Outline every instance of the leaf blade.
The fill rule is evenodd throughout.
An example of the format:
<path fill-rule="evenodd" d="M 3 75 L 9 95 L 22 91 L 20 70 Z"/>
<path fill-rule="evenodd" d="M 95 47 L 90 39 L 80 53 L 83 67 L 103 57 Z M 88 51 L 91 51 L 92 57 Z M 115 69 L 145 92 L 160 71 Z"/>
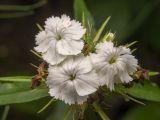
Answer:
<path fill-rule="evenodd" d="M 7 82 L 7 81 L 12 82 L 31 82 L 32 76 L 12 76 L 8 77 L 0 77 L 0 81 Z"/>
<path fill-rule="evenodd" d="M 32 101 L 37 100 L 44 97 L 48 96 L 48 89 L 44 88 L 40 88 L 38 89 L 30 90 L 19 92 L 9 94 L 5 94 L 0 96 L 0 105 L 12 104 L 19 103 L 29 102 Z"/>

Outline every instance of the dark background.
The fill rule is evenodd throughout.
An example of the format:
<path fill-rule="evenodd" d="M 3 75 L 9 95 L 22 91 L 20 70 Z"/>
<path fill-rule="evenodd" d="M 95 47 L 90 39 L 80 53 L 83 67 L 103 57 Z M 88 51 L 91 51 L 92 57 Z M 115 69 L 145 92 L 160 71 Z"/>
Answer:
<path fill-rule="evenodd" d="M 107 25 L 107 30 L 111 30 L 112 32 L 116 32 L 116 38 L 119 44 L 123 44 L 137 40 L 139 42 L 132 48 L 137 48 L 137 51 L 134 53 L 139 61 L 140 65 L 148 69 L 155 71 L 160 71 L 160 55 L 159 57 L 160 49 L 160 0 L 133 0 L 135 1 L 127 0 L 86 0 L 87 7 L 91 12 L 95 19 L 97 29 L 107 16 L 111 16 L 111 19 L 108 26 Z M 31 63 L 38 64 L 37 58 L 29 51 L 36 45 L 34 39 L 39 30 L 37 29 L 36 22 L 43 26 L 45 19 L 53 15 L 60 15 L 65 13 L 73 18 L 74 15 L 73 10 L 73 0 L 48 0 L 48 3 L 34 10 L 34 14 L 28 16 L 12 18 L 13 17 L 7 18 L 0 17 L 0 76 L 13 75 L 34 75 L 35 69 L 28 64 Z M 154 120 L 159 120 L 160 116 L 158 107 L 160 107 L 159 103 L 154 103 L 146 102 L 148 105 L 144 107 L 136 104 L 132 102 L 126 102 L 120 97 L 114 97 L 111 104 L 109 105 L 113 106 L 107 109 L 110 117 L 114 120 L 121 120 L 119 119 L 128 120 L 144 120 L 142 119 L 149 120 L 151 117 Z M 51 112 L 56 111 L 51 109 L 57 105 L 53 105 L 47 111 L 39 115 L 36 114 L 36 112 L 40 106 L 38 105 L 44 104 L 48 99 L 41 100 L 43 101 L 37 101 L 29 103 L 19 104 L 12 105 L 8 120 L 21 120 L 23 116 L 23 120 L 41 119 L 43 120 L 47 118 Z M 29 5 L 38 2 L 35 0 L 0 0 L 0 5 L 8 4 L 17 5 Z M 0 8 L 0 15 L 10 12 L 12 13 L 12 11 L 2 11 Z M 160 78 L 154 78 L 153 80 L 157 82 L 160 80 Z M 2 111 L 3 105 L 0 109 L 0 116 Z M 46 120 L 53 120 L 51 117 Z M 60 119 L 55 118 L 55 120 L 59 120 Z"/>

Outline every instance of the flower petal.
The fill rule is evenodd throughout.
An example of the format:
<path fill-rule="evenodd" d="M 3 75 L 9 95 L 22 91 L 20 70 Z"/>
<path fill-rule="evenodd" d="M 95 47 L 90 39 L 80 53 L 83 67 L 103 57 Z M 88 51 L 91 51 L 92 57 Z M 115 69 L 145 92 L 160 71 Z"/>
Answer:
<path fill-rule="evenodd" d="M 72 81 L 68 81 L 67 83 L 66 81 L 66 86 L 62 89 L 61 93 L 60 93 L 62 97 L 61 99 L 65 101 L 65 103 L 68 103 L 69 105 L 77 103 L 81 104 L 82 103 L 87 100 L 87 96 L 79 96 L 76 92 L 74 85 Z"/>
<path fill-rule="evenodd" d="M 67 40 L 60 40 L 59 42 L 58 40 L 56 47 L 59 54 L 64 55 L 76 55 L 80 53 L 81 53 L 81 51 L 83 48 L 84 43 L 81 41 Z"/>
<path fill-rule="evenodd" d="M 44 56 L 42 56 L 44 60 L 45 60 L 52 65 L 58 64 L 63 61 L 66 57 L 66 56 L 58 54 L 56 50 L 56 41 L 52 40 L 50 44 L 51 44 L 51 46 L 47 51 L 47 52 L 42 55 Z"/>
<path fill-rule="evenodd" d="M 76 80 L 73 81 L 77 92 L 80 96 L 83 96 L 88 95 L 96 91 L 99 85 L 98 79 L 97 78 L 97 74 L 96 76 L 95 72 L 92 71 L 92 72 L 82 75 L 79 75 Z"/>

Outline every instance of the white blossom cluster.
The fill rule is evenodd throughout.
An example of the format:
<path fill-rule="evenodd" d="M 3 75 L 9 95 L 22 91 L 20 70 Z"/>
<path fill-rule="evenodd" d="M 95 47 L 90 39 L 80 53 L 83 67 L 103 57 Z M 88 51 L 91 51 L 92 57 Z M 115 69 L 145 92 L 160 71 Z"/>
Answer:
<path fill-rule="evenodd" d="M 114 90 L 114 83 L 128 83 L 134 79 L 130 76 L 136 71 L 138 64 L 137 59 L 132 55 L 130 49 L 123 46 L 116 47 L 112 41 L 104 41 L 99 43 L 95 46 L 96 50 L 95 53 L 91 53 L 87 56 L 83 55 L 82 50 L 84 47 L 84 42 L 83 37 L 86 32 L 86 29 L 78 21 L 72 20 L 66 15 L 62 15 L 61 17 L 51 17 L 47 19 L 45 23 L 44 30 L 39 32 L 36 36 L 36 45 L 35 50 L 42 54 L 42 58 L 49 64 L 47 81 L 46 82 L 49 88 L 49 94 L 57 99 L 59 99 L 69 104 L 80 104 L 84 103 L 87 99 L 89 95 L 97 91 L 99 87 L 106 85 L 110 90 Z"/>

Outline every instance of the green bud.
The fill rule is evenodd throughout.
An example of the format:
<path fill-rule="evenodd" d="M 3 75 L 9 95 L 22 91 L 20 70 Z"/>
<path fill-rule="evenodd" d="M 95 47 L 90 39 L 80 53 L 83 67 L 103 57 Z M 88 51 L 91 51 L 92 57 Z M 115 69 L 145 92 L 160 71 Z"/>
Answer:
<path fill-rule="evenodd" d="M 115 38 L 115 34 L 110 32 L 106 34 L 105 35 L 103 39 L 103 41 L 111 41 Z"/>

